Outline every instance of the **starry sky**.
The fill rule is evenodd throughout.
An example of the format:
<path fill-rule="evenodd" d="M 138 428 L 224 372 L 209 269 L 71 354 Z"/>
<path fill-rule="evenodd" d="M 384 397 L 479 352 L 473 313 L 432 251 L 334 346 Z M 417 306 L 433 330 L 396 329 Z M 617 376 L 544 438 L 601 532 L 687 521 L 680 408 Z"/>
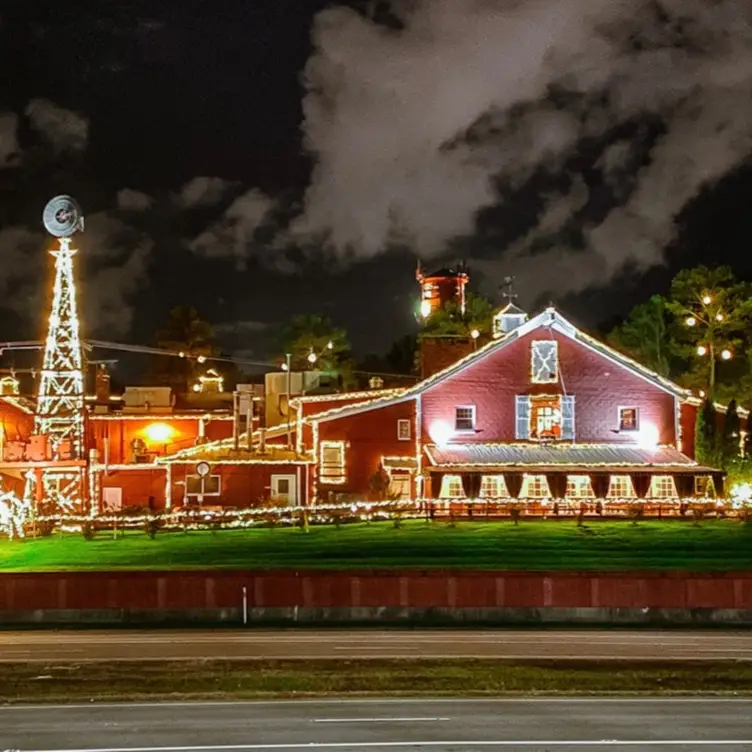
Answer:
<path fill-rule="evenodd" d="M 172 305 L 192 302 L 213 325 L 225 350 L 245 358 L 270 358 L 277 326 L 296 313 L 323 312 L 348 329 L 356 354 L 382 351 L 415 326 L 416 258 L 430 267 L 467 259 L 473 288 L 497 300 L 503 276 L 514 274 L 521 304 L 529 310 L 553 300 L 585 327 L 606 327 L 642 298 L 665 290 L 673 271 L 695 263 L 731 263 L 740 276 L 752 279 L 752 167 L 752 8 L 746 0 L 570 0 L 412 0 L 405 2 L 294 0 L 226 0 L 221 4 L 192 0 L 114 0 L 110 2 L 7 0 L 0 8 L 0 300 L 0 338 L 39 337 L 50 270 L 40 211 L 58 192 L 74 194 L 85 211 L 86 231 L 80 238 L 80 292 L 86 336 L 148 345 Z"/>

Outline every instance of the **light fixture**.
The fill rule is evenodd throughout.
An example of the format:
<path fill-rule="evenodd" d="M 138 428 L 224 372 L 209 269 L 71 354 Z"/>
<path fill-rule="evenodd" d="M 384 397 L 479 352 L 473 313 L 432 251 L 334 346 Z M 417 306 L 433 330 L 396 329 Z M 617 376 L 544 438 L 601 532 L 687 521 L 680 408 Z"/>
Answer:
<path fill-rule="evenodd" d="M 431 304 L 429 300 L 422 300 L 420 307 L 420 311 L 422 318 L 426 318 L 430 315 L 431 311 Z"/>
<path fill-rule="evenodd" d="M 470 336 L 474 339 L 477 339 L 480 335 L 480 333 L 478 329 L 474 329 L 470 332 Z"/>
<path fill-rule="evenodd" d="M 695 317 L 691 316 L 690 316 L 686 318 L 685 323 L 688 327 L 693 327 L 696 325 L 696 321 Z"/>
<path fill-rule="evenodd" d="M 650 424 L 645 424 L 639 430 L 637 438 L 638 446 L 643 449 L 650 450 L 657 448 L 660 438 L 659 431 L 656 425 Z"/>
<path fill-rule="evenodd" d="M 281 370 L 283 371 L 287 371 L 288 369 L 288 367 L 286 363 L 282 363 L 281 366 Z"/>
<path fill-rule="evenodd" d="M 729 349 L 725 349 L 721 351 L 721 358 L 724 360 L 730 360 L 732 357 L 732 353 Z"/>
<path fill-rule="evenodd" d="M 719 313 L 717 313 L 715 317 L 716 321 L 720 322 L 723 321 L 723 314 Z"/>
<path fill-rule="evenodd" d="M 703 304 L 708 305 L 712 302 L 712 300 L 711 296 L 706 294 L 702 299 Z"/>
<path fill-rule="evenodd" d="M 185 358 L 185 352 L 181 351 L 178 354 L 179 357 L 181 358 Z"/>
<path fill-rule="evenodd" d="M 307 357 L 308 362 L 312 364 L 313 364 L 317 361 L 318 357 L 314 352 L 310 352 Z"/>
<path fill-rule="evenodd" d="M 192 386 L 192 390 L 195 392 L 199 392 L 201 389 L 200 385 L 197 383 Z"/>
<path fill-rule="evenodd" d="M 206 361 L 206 357 L 202 355 L 199 355 L 197 359 L 198 363 L 203 363 Z"/>
<path fill-rule="evenodd" d="M 703 345 L 699 345 L 697 348 L 697 354 L 701 356 L 704 356 L 707 352 L 707 348 Z"/>
<path fill-rule="evenodd" d="M 174 430 L 168 423 L 152 423 L 146 427 L 145 432 L 147 440 L 151 443 L 155 443 L 162 444 L 167 442 L 174 434 Z"/>
<path fill-rule="evenodd" d="M 334 346 L 333 342 L 330 340 L 327 344 L 327 349 L 332 350 Z"/>
<path fill-rule="evenodd" d="M 700 397 L 704 398 L 706 395 L 705 391 L 704 390 L 700 390 L 699 393 Z"/>

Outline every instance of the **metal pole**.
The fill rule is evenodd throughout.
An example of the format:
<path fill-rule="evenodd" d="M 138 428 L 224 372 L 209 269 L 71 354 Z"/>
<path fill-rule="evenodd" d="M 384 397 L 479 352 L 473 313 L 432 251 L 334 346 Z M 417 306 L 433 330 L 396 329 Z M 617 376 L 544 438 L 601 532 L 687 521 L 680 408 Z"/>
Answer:
<path fill-rule="evenodd" d="M 292 450 L 291 405 L 291 387 L 292 383 L 291 374 L 291 353 L 285 354 L 287 378 L 286 379 L 287 385 L 286 389 L 287 393 L 287 446 L 288 450 Z"/>
<path fill-rule="evenodd" d="M 247 587 L 244 586 L 242 589 L 242 604 L 243 624 L 247 626 L 248 616 L 247 591 Z"/>
<path fill-rule="evenodd" d="M 235 391 L 233 394 L 233 447 L 235 452 L 239 451 L 239 392 Z"/>

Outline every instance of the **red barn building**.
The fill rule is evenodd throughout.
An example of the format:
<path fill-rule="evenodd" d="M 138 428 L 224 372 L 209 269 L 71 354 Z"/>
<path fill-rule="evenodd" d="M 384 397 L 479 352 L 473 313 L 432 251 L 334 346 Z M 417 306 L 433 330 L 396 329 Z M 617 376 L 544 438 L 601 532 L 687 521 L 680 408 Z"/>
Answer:
<path fill-rule="evenodd" d="M 545 506 L 553 501 L 618 505 L 637 500 L 664 502 L 722 494 L 722 474 L 713 468 L 700 467 L 693 459 L 695 415 L 700 401 L 689 392 L 580 331 L 552 307 L 530 320 L 517 308 L 507 308 L 490 343 L 408 389 L 359 403 L 341 406 L 309 415 L 311 441 L 304 430 L 302 448 L 310 449 L 316 458 L 315 491 L 318 499 L 336 492 L 364 496 L 375 473 L 386 471 L 393 480 L 395 491 L 411 498 L 444 499 L 499 499 Z"/>

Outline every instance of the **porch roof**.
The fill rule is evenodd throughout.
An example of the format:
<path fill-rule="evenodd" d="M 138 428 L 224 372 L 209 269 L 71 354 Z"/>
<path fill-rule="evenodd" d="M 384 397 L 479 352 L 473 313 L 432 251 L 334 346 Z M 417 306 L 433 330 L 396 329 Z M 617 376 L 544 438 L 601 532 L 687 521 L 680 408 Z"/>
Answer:
<path fill-rule="evenodd" d="M 157 458 L 158 464 L 194 464 L 204 461 L 211 463 L 227 465 L 238 464 L 298 464 L 302 465 L 314 463 L 313 457 L 309 454 L 296 454 L 293 450 L 273 445 L 267 445 L 264 452 L 260 452 L 257 447 L 250 450 L 241 446 L 237 451 L 230 446 L 218 446 L 209 444 L 204 451 L 198 451 L 189 455 L 179 454 Z"/>
<path fill-rule="evenodd" d="M 495 443 L 491 444 L 476 443 L 472 444 L 454 444 L 443 447 L 428 444 L 424 449 L 430 462 L 435 468 L 478 469 L 506 469 L 519 468 L 528 470 L 565 469 L 569 471 L 580 470 L 588 472 L 599 469 L 651 468 L 676 471 L 711 472 L 711 468 L 702 467 L 672 446 L 661 446 L 654 449 L 642 449 L 638 447 L 603 444 L 572 445 L 568 444 Z"/>

